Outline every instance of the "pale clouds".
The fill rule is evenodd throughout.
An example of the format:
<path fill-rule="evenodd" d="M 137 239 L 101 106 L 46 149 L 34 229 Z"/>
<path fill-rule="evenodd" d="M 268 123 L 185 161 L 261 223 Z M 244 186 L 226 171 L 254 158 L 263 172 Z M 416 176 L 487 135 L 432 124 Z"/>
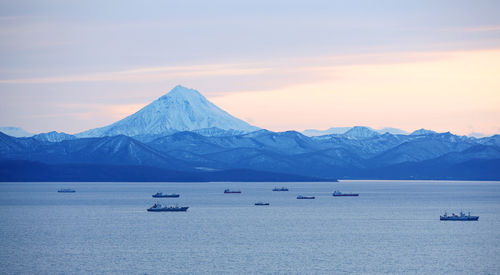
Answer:
<path fill-rule="evenodd" d="M 207 65 L 172 66 L 154 67 L 149 67 L 137 68 L 129 70 L 97 73 L 74 75 L 53 76 L 32 78 L 8 79 L 4 79 L 0 80 L 0 84 L 37 84 L 58 83 L 99 82 L 104 81 L 127 82 L 139 82 L 156 81 L 168 79 L 178 79 L 182 77 L 187 77 L 196 78 L 201 77 L 224 76 L 262 74 L 266 72 L 267 68 L 256 68 L 248 65 L 230 64 L 211 64 Z"/>
<path fill-rule="evenodd" d="M 404 63 L 332 66 L 327 70 L 322 71 L 324 78 L 320 81 L 295 86 L 291 85 L 282 88 L 226 94 L 212 99 L 218 104 L 238 116 L 251 118 L 259 126 L 275 130 L 316 128 L 323 129 L 333 126 L 348 125 L 369 125 L 378 129 L 388 125 L 410 131 L 423 127 L 441 131 L 452 131 L 459 134 L 466 134 L 472 131 L 495 135 L 500 115 L 500 51 L 478 51 L 476 52 L 458 52 L 441 54 L 439 59 L 414 60 Z M 466 125 L 475 125 L 472 130 Z"/>

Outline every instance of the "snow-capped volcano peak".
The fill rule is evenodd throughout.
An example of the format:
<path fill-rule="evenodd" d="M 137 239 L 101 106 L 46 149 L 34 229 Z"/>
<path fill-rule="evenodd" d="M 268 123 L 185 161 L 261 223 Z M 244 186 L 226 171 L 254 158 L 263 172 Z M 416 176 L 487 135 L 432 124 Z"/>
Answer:
<path fill-rule="evenodd" d="M 77 134 L 80 137 L 87 137 L 110 136 L 122 134 L 129 136 L 159 135 L 168 134 L 179 131 L 190 131 L 208 128 L 218 128 L 224 130 L 234 130 L 244 132 L 250 132 L 260 129 L 232 116 L 209 101 L 198 91 L 178 85 L 169 92 L 138 111 L 138 112 L 108 126 L 103 127 L 90 130 Z"/>
<path fill-rule="evenodd" d="M 207 99 L 200 93 L 197 90 L 185 87 L 181 85 L 177 85 L 170 91 L 164 95 L 159 98 L 159 100 L 178 99 L 195 100 L 199 99 L 203 100 Z"/>

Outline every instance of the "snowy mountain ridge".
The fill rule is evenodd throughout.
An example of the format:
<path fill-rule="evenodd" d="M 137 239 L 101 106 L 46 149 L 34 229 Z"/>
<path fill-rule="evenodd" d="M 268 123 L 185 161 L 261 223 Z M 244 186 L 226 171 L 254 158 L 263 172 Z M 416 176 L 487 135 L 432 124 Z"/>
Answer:
<path fill-rule="evenodd" d="M 348 131 L 344 133 L 345 136 L 353 138 L 368 138 L 380 135 L 378 132 L 368 127 L 360 126 L 355 126 Z"/>
<path fill-rule="evenodd" d="M 72 135 L 61 132 L 52 131 L 47 133 L 42 133 L 35 135 L 32 136 L 33 138 L 41 141 L 56 142 L 60 142 L 66 140 L 71 140 L 76 139 L 76 137 Z"/>
<path fill-rule="evenodd" d="M 341 135 L 346 133 L 355 127 L 362 127 L 364 126 L 355 126 L 353 127 L 333 127 L 326 130 L 307 129 L 301 132 L 303 134 L 310 137 L 316 136 L 329 135 L 334 134 Z M 395 128 L 387 127 L 379 130 L 373 129 L 369 127 L 365 127 L 380 134 L 390 133 L 395 135 L 399 134 L 404 135 L 408 135 L 409 133 L 403 130 Z"/>
<path fill-rule="evenodd" d="M 18 127 L 7 126 L 5 127 L 0 127 L 0 132 L 2 132 L 10 136 L 17 137 L 28 137 L 33 136 L 33 134 L 28 132 L 27 131 L 23 129 Z"/>

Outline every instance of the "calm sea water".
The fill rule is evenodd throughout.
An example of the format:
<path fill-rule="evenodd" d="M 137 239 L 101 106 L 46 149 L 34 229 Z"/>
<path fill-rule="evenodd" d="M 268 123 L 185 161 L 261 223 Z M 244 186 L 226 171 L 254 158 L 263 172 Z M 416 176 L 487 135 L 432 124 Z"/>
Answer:
<path fill-rule="evenodd" d="M 344 181 L 339 183 L 33 183 L 0 183 L 0 273 L 64 274 L 93 273 L 129 273 L 138 274 L 175 273 L 198 274 L 202 273 L 225 274 L 251 273 L 316 274 L 347 273 L 500 274 L 500 182 L 370 181 Z M 462 208 L 480 216 L 479 222 L 439 222 L 439 215 L 445 211 L 458 213 Z M 176 203 L 191 207 L 185 213 L 151 213 L 146 211 L 155 201 Z M 178 199 L 154 199 L 150 196 L 158 191 L 182 194 Z M 337 189 L 344 192 L 360 192 L 360 197 L 332 197 L 331 193 Z M 241 189 L 243 194 L 223 194 L 224 188 Z M 317 196 L 315 200 L 295 200 L 298 194 Z M 274 186 L 287 186 L 290 192 L 271 192 Z M 75 188 L 77 193 L 56 193 L 58 188 Z M 254 206 L 254 202 L 269 201 L 271 206 Z"/>

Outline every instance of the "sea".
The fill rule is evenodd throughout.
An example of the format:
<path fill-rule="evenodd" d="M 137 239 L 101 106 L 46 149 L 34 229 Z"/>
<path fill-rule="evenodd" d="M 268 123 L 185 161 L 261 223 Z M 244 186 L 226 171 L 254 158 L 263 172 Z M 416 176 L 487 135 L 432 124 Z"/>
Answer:
<path fill-rule="evenodd" d="M 0 183 L 0 274 L 500 274 L 500 182 L 470 181 L 353 181 L 336 182 L 268 183 L 264 182 L 254 183 L 226 182 L 222 183 L 94 183 Z M 458 214 L 461 210 L 479 216 L 479 221 L 440 221 L 438 217 L 446 212 Z M 155 202 L 189 207 L 188 212 L 146 212 Z M 359 193 L 359 197 L 332 197 L 334 190 Z M 179 193 L 181 198 L 151 198 L 157 191 L 165 193 Z M 298 194 L 317 197 L 313 200 L 296 200 Z M 73 188 L 76 193 L 57 193 L 59 188 Z M 225 188 L 242 191 L 242 194 L 223 194 Z M 289 192 L 272 192 L 273 187 L 287 187 Z M 270 206 L 254 206 L 259 201 L 269 202 Z"/>

